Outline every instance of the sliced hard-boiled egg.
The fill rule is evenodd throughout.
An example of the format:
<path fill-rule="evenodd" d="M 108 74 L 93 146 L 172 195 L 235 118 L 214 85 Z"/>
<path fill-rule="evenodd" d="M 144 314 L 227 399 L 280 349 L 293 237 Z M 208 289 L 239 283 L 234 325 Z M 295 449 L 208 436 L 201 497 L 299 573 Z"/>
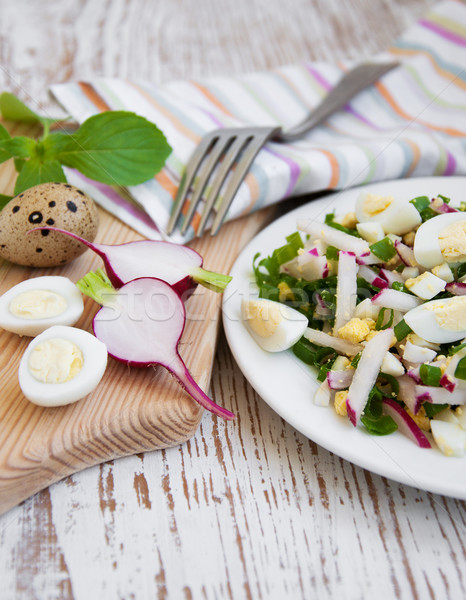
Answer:
<path fill-rule="evenodd" d="M 20 387 L 27 399 L 36 404 L 50 407 L 70 404 L 85 397 L 98 385 L 105 371 L 107 363 L 107 350 L 105 345 L 90 333 L 80 329 L 64 326 L 53 326 L 37 336 L 28 346 L 21 360 L 18 374 Z"/>
<path fill-rule="evenodd" d="M 390 234 L 403 235 L 421 223 L 421 218 L 419 212 L 412 203 L 397 199 L 392 196 L 382 196 L 369 193 L 364 193 L 359 196 L 356 202 L 355 212 L 359 223 L 365 223 L 376 222 L 381 225 L 385 234 Z"/>
<path fill-rule="evenodd" d="M 80 292 L 75 285 L 68 278 L 60 276 L 45 276 L 26 280 L 11 288 L 0 297 L 0 327 L 6 330 L 24 336 L 34 337 L 53 325 L 74 325 L 82 314 L 83 310 L 83 300 Z"/>
<path fill-rule="evenodd" d="M 363 222 L 361 223 L 357 223 L 356 227 L 358 232 L 361 237 L 371 244 L 375 243 L 381 240 L 386 236 L 384 230 L 379 222 Z"/>
<path fill-rule="evenodd" d="M 404 314 L 404 320 L 413 331 L 419 336 L 429 342 L 443 344 L 457 341 L 466 337 L 466 296 L 455 296 L 457 297 L 428 301 Z"/>
<path fill-rule="evenodd" d="M 437 445 L 443 454 L 448 456 L 463 457 L 465 452 L 466 440 L 466 431 L 457 423 L 449 422 L 433 418 L 430 422 L 432 434 Z"/>
<path fill-rule="evenodd" d="M 429 300 L 431 299 L 445 289 L 446 281 L 428 271 L 427 271 L 414 278 L 410 278 L 405 281 L 406 287 L 415 295 L 423 299 Z"/>
<path fill-rule="evenodd" d="M 271 300 L 263 299 L 256 299 L 246 300 L 242 300 L 242 317 L 250 333 L 256 342 L 265 350 L 269 352 L 277 352 L 286 350 L 295 344 L 303 335 L 308 325 L 308 319 L 302 314 L 296 310 L 286 305 Z"/>
<path fill-rule="evenodd" d="M 466 260 L 466 213 L 462 212 L 453 212 L 439 215 L 432 218 L 423 223 L 416 232 L 413 249 L 416 261 L 425 268 L 431 269 L 436 266 L 445 263 L 451 263 L 462 262 Z"/>

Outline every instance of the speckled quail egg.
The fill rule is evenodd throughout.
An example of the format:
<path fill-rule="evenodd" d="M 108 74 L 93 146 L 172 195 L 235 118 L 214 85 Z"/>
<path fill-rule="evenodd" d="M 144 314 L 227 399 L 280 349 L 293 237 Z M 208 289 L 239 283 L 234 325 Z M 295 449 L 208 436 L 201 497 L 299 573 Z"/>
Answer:
<path fill-rule="evenodd" d="M 107 363 L 107 350 L 105 345 L 91 334 L 83 330 L 71 327 L 61 326 L 54 326 L 49 328 L 32 340 L 21 359 L 18 373 L 19 383 L 22 391 L 26 398 L 35 404 L 51 407 L 69 404 L 77 401 L 83 398 L 93 391 L 100 381 L 105 371 Z"/>
<path fill-rule="evenodd" d="M 30 188 L 12 199 L 0 213 L 0 257 L 15 263 L 32 267 L 43 267 L 63 265 L 83 253 L 86 249 L 84 245 L 77 241 L 53 231 L 44 230 L 27 233 L 34 228 L 51 226 L 65 229 L 93 242 L 98 228 L 98 212 L 94 201 L 78 188 L 64 183 L 45 183 Z"/>
<path fill-rule="evenodd" d="M 45 276 L 26 280 L 12 287 L 0 297 L 0 327 L 6 330 L 24 336 L 34 337 L 53 325 L 74 325 L 83 313 L 83 301 L 81 293 L 78 289 L 68 278 L 60 276 Z"/>
<path fill-rule="evenodd" d="M 303 335 L 308 325 L 308 320 L 303 314 L 292 308 L 281 303 L 265 299 L 243 299 L 242 304 L 242 317 L 250 334 L 263 349 L 269 352 L 277 352 L 286 350 L 295 344 Z"/>
<path fill-rule="evenodd" d="M 430 269 L 438 265 L 445 263 L 454 263 L 466 261 L 466 214 L 460 211 L 438 215 L 424 222 L 419 228 L 416 233 L 413 248 L 416 261 L 424 267 Z"/>

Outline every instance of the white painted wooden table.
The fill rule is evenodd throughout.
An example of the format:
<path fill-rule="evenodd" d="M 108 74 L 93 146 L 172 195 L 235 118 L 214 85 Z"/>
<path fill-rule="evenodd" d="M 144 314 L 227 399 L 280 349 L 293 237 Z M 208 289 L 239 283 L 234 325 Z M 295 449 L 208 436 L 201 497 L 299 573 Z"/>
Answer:
<path fill-rule="evenodd" d="M 234 363 L 223 335 L 218 348 L 211 391 L 215 400 L 238 414 L 237 421 L 225 423 L 206 413 L 195 436 L 183 446 L 122 459 L 92 468 L 59 482 L 0 517 L 0 598 L 5 599 L 224 599 L 366 599 L 371 598 L 466 599 L 464 503 L 409 488 L 364 471 L 318 447 L 281 420 L 251 389 Z M 43 0 L 0 0 L 0 89 L 12 91 L 33 105 L 48 106 L 47 86 L 55 82 L 98 75 L 145 78 L 155 81 L 248 71 L 308 59 L 329 60 L 370 55 L 385 48 L 405 28 L 429 8 L 431 0 L 354 0 L 343 3 L 338 0 L 132 0 Z"/>

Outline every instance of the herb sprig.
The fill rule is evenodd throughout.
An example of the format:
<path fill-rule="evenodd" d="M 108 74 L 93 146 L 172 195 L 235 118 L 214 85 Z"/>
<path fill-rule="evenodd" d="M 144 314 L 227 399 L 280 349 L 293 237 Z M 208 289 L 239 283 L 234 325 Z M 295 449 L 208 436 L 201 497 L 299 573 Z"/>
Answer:
<path fill-rule="evenodd" d="M 0 163 L 13 158 L 18 175 L 14 190 L 15 196 L 35 185 L 52 181 L 61 182 L 67 181 L 63 166 L 74 168 L 89 178 L 109 185 L 128 186 L 137 185 L 150 179 L 161 170 L 172 150 L 164 135 L 155 124 L 134 113 L 125 111 L 111 111 L 100 113 L 89 118 L 73 133 L 68 133 L 64 126 L 62 131 L 51 132 L 51 126 L 63 122 L 63 119 L 53 119 L 38 115 L 12 94 L 4 91 L 0 96 L 0 111 L 4 120 L 42 126 L 42 134 L 39 139 L 23 136 L 11 137 L 6 128 L 0 125 Z M 10 196 L 0 195 L 0 209 L 10 200 Z"/>

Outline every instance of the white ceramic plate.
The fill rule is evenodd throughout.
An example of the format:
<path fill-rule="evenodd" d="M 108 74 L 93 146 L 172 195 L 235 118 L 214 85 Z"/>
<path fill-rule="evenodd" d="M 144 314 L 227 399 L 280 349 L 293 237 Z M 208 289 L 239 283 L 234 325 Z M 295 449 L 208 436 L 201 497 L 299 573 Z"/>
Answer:
<path fill-rule="evenodd" d="M 336 416 L 332 407 L 320 407 L 313 404 L 313 396 L 318 386 L 315 373 L 289 351 L 275 354 L 264 352 L 251 338 L 240 318 L 240 306 L 242 298 L 258 294 L 251 267 L 254 255 L 259 251 L 263 258 L 285 242 L 285 237 L 296 230 L 296 218 L 311 217 L 323 221 L 325 214 L 335 209 L 336 214 L 352 210 L 355 202 L 362 189 L 381 194 L 390 194 L 407 200 L 420 195 L 435 196 L 439 194 L 450 196 L 455 204 L 465 199 L 466 177 L 437 177 L 390 181 L 352 189 L 314 201 L 283 216 L 258 234 L 241 253 L 232 270 L 233 279 L 224 295 L 223 308 L 223 321 L 230 348 L 242 372 L 257 392 L 278 414 L 299 431 L 318 444 L 341 457 L 375 473 L 420 489 L 466 500 L 466 458 L 445 457 L 438 449 L 421 449 L 399 432 L 383 437 L 370 436 L 361 428 L 354 428 L 347 419 Z"/>

